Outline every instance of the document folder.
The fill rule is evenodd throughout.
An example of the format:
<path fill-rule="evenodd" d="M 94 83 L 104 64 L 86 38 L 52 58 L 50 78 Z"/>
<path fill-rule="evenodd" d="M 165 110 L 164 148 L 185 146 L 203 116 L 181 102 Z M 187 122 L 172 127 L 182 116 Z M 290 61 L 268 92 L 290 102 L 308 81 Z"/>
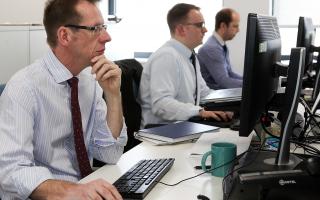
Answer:
<path fill-rule="evenodd" d="M 215 131 L 219 130 L 219 127 L 205 125 L 186 121 L 182 121 L 184 122 L 173 123 L 158 127 L 139 130 L 136 134 L 136 137 L 144 138 L 149 139 L 161 141 L 168 143 L 174 143 L 186 141 L 195 139 L 199 138 L 202 133 L 210 131 Z"/>

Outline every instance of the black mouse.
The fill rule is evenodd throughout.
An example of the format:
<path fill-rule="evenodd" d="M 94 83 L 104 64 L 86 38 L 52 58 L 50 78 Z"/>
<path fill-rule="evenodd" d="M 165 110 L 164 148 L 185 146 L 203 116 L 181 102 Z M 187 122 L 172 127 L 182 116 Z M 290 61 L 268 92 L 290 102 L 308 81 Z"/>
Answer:
<path fill-rule="evenodd" d="M 308 171 L 310 174 L 311 175 L 320 175 L 320 157 L 312 157 L 305 160 L 306 167 Z"/>

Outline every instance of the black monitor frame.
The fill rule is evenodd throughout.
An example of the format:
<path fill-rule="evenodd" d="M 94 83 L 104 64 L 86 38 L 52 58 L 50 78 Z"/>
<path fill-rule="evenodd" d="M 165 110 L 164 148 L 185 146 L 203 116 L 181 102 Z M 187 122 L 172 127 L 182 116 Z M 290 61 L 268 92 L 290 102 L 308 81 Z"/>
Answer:
<path fill-rule="evenodd" d="M 279 62 L 281 58 L 281 39 L 278 25 L 275 17 L 258 15 L 253 13 L 248 14 L 247 29 L 247 33 L 245 57 L 243 82 L 241 107 L 240 112 L 240 125 L 239 136 L 248 136 L 254 128 L 256 122 L 260 120 L 261 115 L 265 112 L 271 101 L 276 95 L 278 84 L 277 70 L 284 67 Z M 274 159 L 274 164 L 279 165 L 285 165 L 289 163 L 290 154 L 289 151 L 290 144 L 289 140 L 292 133 L 299 98 L 300 94 L 305 56 L 305 48 L 297 48 L 292 50 L 290 58 L 290 63 L 287 69 L 288 75 L 288 84 L 283 99 L 285 102 L 281 108 L 282 116 L 282 124 L 281 135 L 277 155 Z"/>
<path fill-rule="evenodd" d="M 299 17 L 298 29 L 297 38 L 296 47 L 305 47 L 306 49 L 305 67 L 304 68 L 305 73 L 312 70 L 313 57 L 314 49 L 314 44 L 316 32 L 315 26 L 314 28 L 313 24 L 312 19 L 307 17 Z"/>

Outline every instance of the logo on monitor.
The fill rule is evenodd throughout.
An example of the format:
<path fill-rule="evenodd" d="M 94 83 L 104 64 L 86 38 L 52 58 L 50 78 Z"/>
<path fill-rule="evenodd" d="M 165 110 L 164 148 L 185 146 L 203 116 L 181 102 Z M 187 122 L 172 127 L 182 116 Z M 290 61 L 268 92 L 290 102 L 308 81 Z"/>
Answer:
<path fill-rule="evenodd" d="M 286 180 L 280 179 L 279 181 L 279 185 L 283 186 L 286 185 L 292 184 L 296 184 L 296 181 L 294 180 Z"/>

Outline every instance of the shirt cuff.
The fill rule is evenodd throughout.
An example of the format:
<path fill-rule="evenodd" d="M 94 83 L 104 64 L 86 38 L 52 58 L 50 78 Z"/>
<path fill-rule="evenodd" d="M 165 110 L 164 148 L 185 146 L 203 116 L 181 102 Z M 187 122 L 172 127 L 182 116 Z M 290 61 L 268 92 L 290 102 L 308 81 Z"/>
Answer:
<path fill-rule="evenodd" d="M 14 174 L 11 178 L 11 182 L 14 188 L 16 188 L 17 194 L 18 192 L 19 199 L 28 199 L 31 194 L 39 185 L 45 181 L 50 179 L 54 179 L 54 178 L 51 173 L 47 168 L 41 167 L 26 167 L 22 169 L 19 169 L 21 170 L 15 172 Z M 12 188 L 8 189 L 12 191 Z"/>

